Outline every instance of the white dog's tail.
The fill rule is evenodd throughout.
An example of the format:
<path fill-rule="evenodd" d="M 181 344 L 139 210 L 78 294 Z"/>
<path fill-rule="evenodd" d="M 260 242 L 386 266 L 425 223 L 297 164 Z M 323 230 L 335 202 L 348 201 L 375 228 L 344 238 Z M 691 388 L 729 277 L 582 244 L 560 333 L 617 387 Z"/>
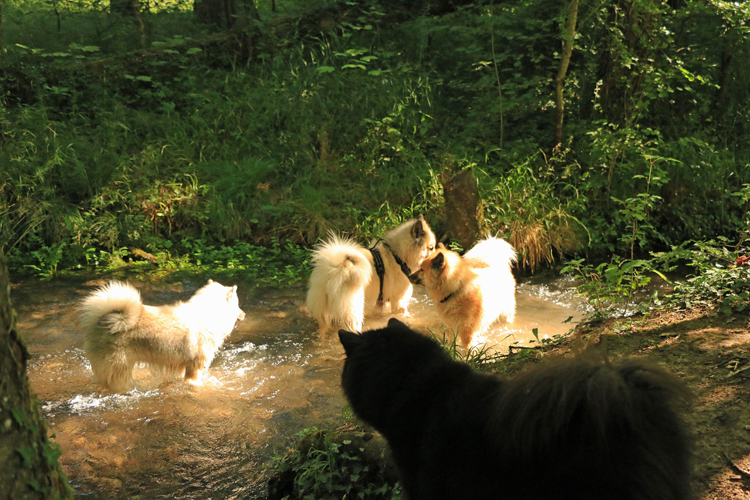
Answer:
<path fill-rule="evenodd" d="M 465 260 L 473 261 L 472 264 L 476 264 L 480 262 L 489 267 L 502 266 L 506 266 L 510 269 L 517 260 L 515 249 L 509 243 L 502 239 L 490 236 L 486 239 L 478 243 L 469 251 L 464 256 Z M 482 267 L 481 265 L 476 267 Z"/>
<path fill-rule="evenodd" d="M 505 240 L 494 237 L 490 237 L 480 242 L 464 255 L 464 259 L 475 268 L 489 268 L 484 271 L 486 277 L 483 281 L 483 294 L 492 299 L 485 302 L 485 319 L 491 322 L 496 318 L 500 316 L 504 317 L 506 322 L 510 323 L 514 321 L 516 305 L 515 294 L 515 281 L 512 271 L 512 266 L 517 260 L 515 249 Z"/>
<path fill-rule="evenodd" d="M 140 320 L 144 308 L 138 291 L 129 284 L 113 281 L 87 296 L 81 305 L 81 312 L 82 316 L 81 325 L 84 331 L 88 331 L 106 315 L 110 316 L 106 318 L 107 328 L 111 333 L 120 333 L 134 328 Z"/>
<path fill-rule="evenodd" d="M 315 249 L 312 258 L 313 270 L 307 297 L 307 307 L 323 326 L 336 324 L 353 329 L 360 329 L 364 310 L 364 287 L 370 282 L 372 275 L 372 265 L 363 252 L 367 250 L 352 240 L 341 238 L 332 234 L 328 240 Z"/>

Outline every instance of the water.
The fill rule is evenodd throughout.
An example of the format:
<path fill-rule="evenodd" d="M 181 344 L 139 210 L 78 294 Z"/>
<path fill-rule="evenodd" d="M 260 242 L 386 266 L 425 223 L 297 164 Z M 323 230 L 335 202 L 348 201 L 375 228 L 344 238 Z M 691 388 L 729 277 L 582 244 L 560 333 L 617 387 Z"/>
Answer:
<path fill-rule="evenodd" d="M 77 327 L 76 306 L 83 297 L 104 281 L 80 279 L 45 281 L 28 280 L 12 286 L 12 297 L 19 316 L 17 325 L 33 356 L 29 365 L 30 383 L 42 402 L 44 415 L 63 452 L 60 460 L 79 498 L 104 499 L 174 498 L 197 499 L 245 499 L 262 497 L 272 457 L 287 450 L 296 433 L 310 426 L 329 428 L 345 424 L 340 412 L 345 402 L 339 386 L 344 353 L 335 334 L 318 335 L 315 322 L 304 309 L 305 288 L 301 285 L 280 290 L 256 289 L 249 283 L 219 281 L 226 285 L 239 284 L 240 305 L 247 315 L 219 351 L 210 369 L 211 380 L 199 388 L 152 372 L 144 365 L 133 370 L 137 388 L 126 395 L 114 395 L 93 383 L 90 367 L 82 349 L 84 337 Z M 565 333 L 582 317 L 581 307 L 562 285 L 539 282 L 519 285 L 516 323 L 496 327 L 482 339 L 502 353 L 510 343 L 528 344 L 535 327 L 541 337 Z M 207 281 L 208 276 L 160 283 L 132 281 L 148 304 L 159 305 L 187 299 Z M 407 321 L 420 329 L 440 332 L 440 324 L 432 318 L 430 300 L 417 288 Z M 365 328 L 384 326 L 388 317 L 366 321 Z M 562 323 L 572 316 L 572 323 Z"/>

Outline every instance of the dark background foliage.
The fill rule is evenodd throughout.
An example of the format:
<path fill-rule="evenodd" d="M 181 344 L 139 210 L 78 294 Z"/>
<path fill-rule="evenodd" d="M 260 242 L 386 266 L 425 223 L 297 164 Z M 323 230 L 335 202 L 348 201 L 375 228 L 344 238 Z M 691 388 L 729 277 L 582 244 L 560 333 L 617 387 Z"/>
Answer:
<path fill-rule="evenodd" d="M 301 2 L 290 0 L 123 1 L 110 4 L 95 0 L 3 0 L 0 75 L 0 241 L 13 268 L 45 271 L 112 260 L 136 248 L 155 255 L 192 253 L 197 245 L 268 244 L 283 241 L 310 246 L 332 228 L 368 239 L 397 221 L 423 212 L 440 234 L 445 220 L 441 182 L 468 166 L 474 168 L 485 208 L 486 230 L 507 237 L 518 249 L 526 266 L 534 267 L 566 254 L 627 256 L 720 235 L 736 239 L 748 228 L 750 79 L 747 4 L 714 1 L 598 0 L 420 1 Z M 555 98 L 566 35 L 573 42 L 559 103 Z M 562 141 L 555 141 L 556 109 L 562 102 Z M 572 33 L 564 24 L 574 5 L 577 13 Z"/>

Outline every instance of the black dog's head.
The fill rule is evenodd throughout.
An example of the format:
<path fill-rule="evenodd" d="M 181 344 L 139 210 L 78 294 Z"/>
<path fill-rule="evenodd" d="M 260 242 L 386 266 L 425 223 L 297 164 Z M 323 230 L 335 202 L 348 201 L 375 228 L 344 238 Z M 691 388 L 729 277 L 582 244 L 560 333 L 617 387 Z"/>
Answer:
<path fill-rule="evenodd" d="M 445 364 L 449 366 L 454 363 L 439 343 L 428 337 L 412 330 L 402 322 L 391 318 L 387 327 L 358 334 L 344 330 L 339 330 L 339 338 L 347 354 L 342 375 L 342 388 L 354 412 L 363 420 L 382 432 L 386 431 L 389 424 L 395 424 L 385 417 L 415 395 L 407 394 L 406 384 L 411 383 L 436 364 Z"/>

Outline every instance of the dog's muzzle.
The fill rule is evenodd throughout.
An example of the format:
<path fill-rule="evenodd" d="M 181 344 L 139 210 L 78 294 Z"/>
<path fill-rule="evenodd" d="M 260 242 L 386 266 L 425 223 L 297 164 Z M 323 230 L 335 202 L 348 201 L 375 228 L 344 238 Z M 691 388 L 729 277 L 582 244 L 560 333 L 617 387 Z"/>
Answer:
<path fill-rule="evenodd" d="M 424 285 L 424 283 L 421 277 L 420 272 L 420 271 L 416 272 L 416 273 L 409 275 L 409 281 L 413 284 L 420 285 Z"/>
<path fill-rule="evenodd" d="M 243 321 L 244 320 L 246 315 L 244 312 L 245 311 L 240 310 L 240 314 L 238 316 L 234 326 L 236 328 L 239 322 Z"/>

